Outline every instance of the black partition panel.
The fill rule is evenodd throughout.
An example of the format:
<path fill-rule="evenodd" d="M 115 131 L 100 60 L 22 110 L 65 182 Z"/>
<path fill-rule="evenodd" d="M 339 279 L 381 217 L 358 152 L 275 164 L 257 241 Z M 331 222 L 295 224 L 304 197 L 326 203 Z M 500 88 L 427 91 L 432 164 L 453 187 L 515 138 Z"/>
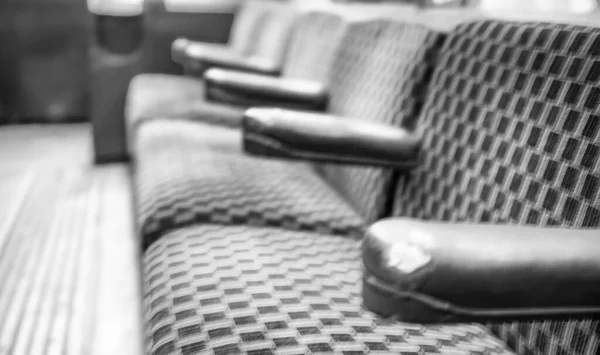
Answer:
<path fill-rule="evenodd" d="M 93 127 L 93 137 L 95 161 L 99 163 L 122 161 L 127 160 L 126 137 L 124 111 L 128 86 L 134 76 L 143 72 L 143 57 L 142 46 L 146 37 L 143 25 L 143 14 L 121 14 L 117 10 L 108 8 L 102 13 L 93 14 L 94 29 L 90 34 L 90 43 L 89 54 L 91 71 L 90 76 L 91 102 L 91 119 Z"/>
<path fill-rule="evenodd" d="M 15 44 L 15 35 L 13 21 L 13 17 L 10 13 L 10 7 L 7 0 L 0 0 L 0 83 L 0 123 L 6 123 L 11 121 L 14 113 L 14 105 L 16 94 L 16 89 L 17 59 Z"/>
<path fill-rule="evenodd" d="M 89 19 L 86 0 L 0 0 L 2 3 L 0 13 L 0 40 L 3 44 L 0 59 L 0 105 L 4 122 L 59 122 L 88 119 L 88 58 L 87 54 Z"/>

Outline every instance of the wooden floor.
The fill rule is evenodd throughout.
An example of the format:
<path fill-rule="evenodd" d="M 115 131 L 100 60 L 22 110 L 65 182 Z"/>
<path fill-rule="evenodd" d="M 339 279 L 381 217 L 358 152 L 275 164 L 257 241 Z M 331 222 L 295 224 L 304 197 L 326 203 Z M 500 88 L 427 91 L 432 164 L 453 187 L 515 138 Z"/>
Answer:
<path fill-rule="evenodd" d="M 130 187 L 125 165 L 94 167 L 91 162 L 90 126 L 81 124 L 48 126 L 0 126 L 0 354 L 42 354 L 73 355 L 128 354 L 137 355 L 142 353 L 142 338 L 138 244 L 133 232 Z"/>

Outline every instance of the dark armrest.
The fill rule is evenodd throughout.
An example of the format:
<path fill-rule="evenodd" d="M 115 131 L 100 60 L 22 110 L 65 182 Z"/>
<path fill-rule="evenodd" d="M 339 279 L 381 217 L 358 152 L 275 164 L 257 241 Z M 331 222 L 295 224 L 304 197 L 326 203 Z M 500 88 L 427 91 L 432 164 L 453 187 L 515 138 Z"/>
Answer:
<path fill-rule="evenodd" d="M 313 81 L 276 77 L 216 68 L 211 68 L 204 75 L 206 86 L 206 95 L 209 100 L 243 106 L 270 106 L 310 110 L 323 110 L 327 102 L 327 91 L 324 85 Z"/>
<path fill-rule="evenodd" d="M 171 49 L 171 57 L 174 62 L 184 65 L 187 63 L 187 59 L 186 54 L 189 46 L 195 47 L 197 52 L 209 53 L 213 56 L 226 56 L 233 52 L 232 48 L 228 44 L 209 43 L 193 41 L 185 38 L 179 38 L 172 42 Z"/>
<path fill-rule="evenodd" d="M 225 47 L 219 49 L 215 46 L 208 47 L 204 44 L 189 43 L 182 48 L 183 53 L 182 58 L 183 65 L 189 70 L 197 75 L 200 75 L 210 68 L 215 67 L 257 73 L 267 75 L 280 75 L 280 65 L 264 58 L 243 55 Z"/>
<path fill-rule="evenodd" d="M 490 321 L 528 319 L 550 319 L 566 317 L 600 317 L 600 231 L 503 225 L 437 223 L 398 218 L 380 221 L 370 227 L 363 243 L 364 280 L 363 293 L 365 305 L 376 312 L 384 314 L 398 314 L 403 321 L 418 322 L 465 321 Z"/>
<path fill-rule="evenodd" d="M 377 166 L 396 168 L 407 168 L 415 165 L 418 154 L 419 140 L 415 135 L 401 128 L 355 119 L 345 118 L 322 114 L 277 109 L 253 108 L 246 111 L 242 122 L 245 151 L 251 154 L 296 159 L 343 164 Z"/>

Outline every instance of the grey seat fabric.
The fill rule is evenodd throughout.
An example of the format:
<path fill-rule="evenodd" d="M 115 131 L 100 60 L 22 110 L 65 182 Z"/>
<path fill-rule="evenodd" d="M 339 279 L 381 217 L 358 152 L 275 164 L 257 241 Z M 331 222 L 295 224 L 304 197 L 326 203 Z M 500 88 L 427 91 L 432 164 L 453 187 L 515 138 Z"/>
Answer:
<path fill-rule="evenodd" d="M 263 226 L 281 226 L 296 230 L 315 230 L 324 232 L 358 236 L 362 235 L 364 223 L 360 215 L 345 203 L 344 199 L 314 173 L 309 165 L 266 160 L 244 156 L 238 146 L 230 143 L 241 139 L 239 131 L 220 127 L 208 127 L 197 123 L 182 121 L 177 122 L 160 120 L 142 126 L 137 137 L 136 189 L 138 202 L 137 211 L 139 229 L 143 236 L 144 248 L 149 246 L 167 232 L 180 227 L 201 223 L 248 224 Z"/>
<path fill-rule="evenodd" d="M 419 121 L 423 138 L 423 151 L 420 167 L 399 179 L 394 210 L 395 215 L 431 220 L 540 225 L 570 228 L 600 228 L 600 90 L 597 85 L 600 74 L 600 29 L 552 24 L 525 24 L 485 21 L 460 26 L 449 36 L 431 83 L 429 94 Z M 491 325 L 492 330 L 520 354 L 597 354 L 600 350 L 600 321 L 553 321 Z"/>
<path fill-rule="evenodd" d="M 205 88 L 201 79 L 190 77 L 177 76 L 164 74 L 143 74 L 135 77 L 130 84 L 125 109 L 127 143 L 130 154 L 134 152 L 133 146 L 135 143 L 138 126 L 148 121 L 157 120 L 194 120 L 201 119 L 206 123 L 214 123 L 222 126 L 237 127 L 245 108 L 208 102 L 203 100 Z"/>
<path fill-rule="evenodd" d="M 340 48 L 340 58 L 346 58 L 345 62 L 336 63 L 332 73 L 329 111 L 339 116 L 354 117 L 376 122 L 413 129 L 415 120 L 420 111 L 432 70 L 436 62 L 438 52 L 446 35 L 429 30 L 423 26 L 390 21 L 385 28 L 377 30 L 377 48 L 370 48 L 371 44 L 367 41 L 361 41 L 354 47 L 345 46 Z M 390 214 L 387 208 L 390 199 L 388 195 L 393 173 L 391 169 L 360 167 L 349 167 L 341 165 L 318 165 L 317 168 L 324 178 L 342 194 L 364 216 L 369 223 Z M 364 61 L 370 64 L 355 68 L 351 63 Z"/>
<path fill-rule="evenodd" d="M 166 74 L 143 74 L 135 76 L 129 86 L 125 111 L 125 116 L 129 125 L 133 124 L 144 117 L 157 117 L 168 115 L 169 111 L 174 109 L 178 106 L 204 96 L 204 86 L 199 78 L 178 76 Z"/>
<path fill-rule="evenodd" d="M 261 34 L 262 24 L 268 15 L 270 9 L 266 6 L 264 1 L 249 0 L 243 2 L 241 7 L 234 19 L 231 30 L 228 44 L 233 51 L 244 54 L 252 54 L 254 51 L 254 44 Z"/>
<path fill-rule="evenodd" d="M 283 65 L 286 56 L 288 52 L 290 39 L 297 23 L 298 17 L 301 14 L 294 7 L 275 3 L 271 14 L 266 18 L 256 39 L 251 54 L 254 57 L 265 59 L 277 65 Z"/>
<path fill-rule="evenodd" d="M 285 62 L 282 71 L 282 77 L 289 78 L 310 80 L 328 84 L 330 77 L 330 72 L 342 39 L 349 24 L 348 20 L 339 15 L 317 11 L 304 14 L 298 19 L 291 38 Z"/>
<path fill-rule="evenodd" d="M 361 306 L 360 287 L 360 241 L 344 237 L 278 229 L 240 226 L 203 225 L 174 231 L 154 243 L 144 254 L 144 281 L 148 354 L 435 354 L 512 354 L 481 325 L 425 325 L 401 323 L 393 319 L 384 319 L 367 311 Z"/>
<path fill-rule="evenodd" d="M 246 224 L 262 226 L 282 226 L 290 229 L 326 232 L 330 234 L 361 235 L 365 225 L 384 215 L 386 192 L 390 183 L 391 172 L 380 169 L 367 169 L 352 173 L 359 176 L 353 190 L 344 188 L 345 181 L 336 177 L 323 179 L 308 166 L 241 155 L 240 138 L 231 139 L 229 147 L 215 129 L 198 123 L 176 124 L 160 119 L 139 126 L 135 145 L 137 190 L 139 206 L 138 221 L 146 247 L 171 229 L 201 223 Z M 415 112 L 414 103 L 421 100 L 410 95 L 422 95 L 419 82 L 426 80 L 434 59 L 433 53 L 441 35 L 417 25 L 407 25 L 388 20 L 375 20 L 367 22 L 351 24 L 346 32 L 333 67 L 334 77 L 349 77 L 343 82 L 332 86 L 331 95 L 335 114 L 349 115 L 358 114 L 359 118 L 385 121 L 399 126 Z M 237 150 L 238 154 L 228 154 Z"/>

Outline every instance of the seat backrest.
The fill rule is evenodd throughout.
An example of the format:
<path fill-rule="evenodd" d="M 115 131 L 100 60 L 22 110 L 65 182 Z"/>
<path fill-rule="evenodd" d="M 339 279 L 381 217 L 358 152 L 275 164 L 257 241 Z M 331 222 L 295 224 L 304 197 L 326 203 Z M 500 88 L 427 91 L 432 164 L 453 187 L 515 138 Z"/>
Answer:
<path fill-rule="evenodd" d="M 268 5 L 268 15 L 264 17 L 263 21 L 254 40 L 254 45 L 247 54 L 270 62 L 277 65 L 282 65 L 288 48 L 290 37 L 295 27 L 297 18 L 301 14 L 293 5 L 270 3 Z"/>
<path fill-rule="evenodd" d="M 391 124 L 397 126 L 410 125 L 418 113 L 424 94 L 424 90 L 436 59 L 436 52 L 441 46 L 444 35 L 417 24 L 409 24 L 382 19 L 350 24 L 347 29 L 334 62 L 331 77 L 329 110 L 331 114 Z M 324 164 L 317 166 L 317 170 L 370 222 L 382 217 L 387 212 L 391 171 L 387 169 L 354 167 Z"/>
<path fill-rule="evenodd" d="M 332 66 L 332 62 L 339 46 L 347 23 L 341 16 L 335 14 L 322 12 L 309 12 L 300 16 L 292 35 L 282 74 L 285 77 L 312 80 L 325 83 L 329 80 L 329 73 Z"/>
<path fill-rule="evenodd" d="M 422 156 L 420 166 L 398 179 L 394 215 L 430 220 L 482 222 L 556 226 L 576 228 L 600 228 L 600 37 L 600 28 L 553 24 L 500 22 L 489 20 L 460 25 L 449 35 L 440 56 L 418 123 L 422 138 Z M 600 322 L 580 321 L 517 323 L 492 326 L 493 331 L 520 354 L 597 354 L 600 349 Z"/>
<path fill-rule="evenodd" d="M 230 33 L 229 44 L 236 52 L 243 54 L 248 54 L 252 52 L 257 39 L 260 34 L 263 24 L 270 14 L 269 9 L 262 1 L 252 0 L 245 1 L 238 11 L 234 19 Z"/>

